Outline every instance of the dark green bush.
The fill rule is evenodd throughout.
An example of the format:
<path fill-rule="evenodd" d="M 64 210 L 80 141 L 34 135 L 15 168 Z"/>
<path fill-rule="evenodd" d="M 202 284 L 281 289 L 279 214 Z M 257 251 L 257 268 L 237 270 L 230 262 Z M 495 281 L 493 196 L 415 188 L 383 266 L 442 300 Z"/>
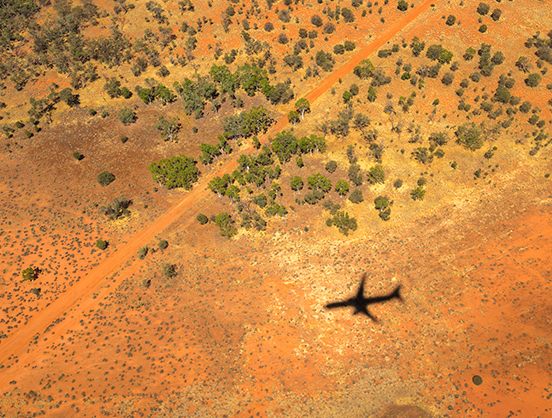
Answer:
<path fill-rule="evenodd" d="M 348 198 L 351 202 L 356 204 L 360 203 L 364 201 L 364 199 L 362 191 L 359 189 L 355 189 L 349 196 Z"/>
<path fill-rule="evenodd" d="M 337 167 L 338 166 L 336 161 L 332 160 L 327 163 L 326 162 L 325 168 L 329 173 L 333 173 L 336 171 Z"/>
<path fill-rule="evenodd" d="M 108 246 L 108 242 L 104 240 L 100 239 L 96 241 L 96 247 L 100 249 L 101 250 L 105 250 Z"/>
<path fill-rule="evenodd" d="M 103 171 L 97 176 L 97 180 L 100 185 L 105 186 L 109 185 L 111 183 L 115 180 L 115 176 L 111 173 L 108 171 Z"/>
<path fill-rule="evenodd" d="M 198 214 L 196 218 L 201 225 L 204 225 L 208 223 L 209 221 L 208 217 L 205 215 L 201 213 L 199 214 Z"/>

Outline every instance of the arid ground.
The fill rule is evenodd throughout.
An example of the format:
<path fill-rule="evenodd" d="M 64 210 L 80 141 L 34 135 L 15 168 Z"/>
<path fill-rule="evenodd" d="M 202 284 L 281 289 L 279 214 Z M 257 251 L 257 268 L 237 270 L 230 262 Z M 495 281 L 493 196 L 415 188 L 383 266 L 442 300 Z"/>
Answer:
<path fill-rule="evenodd" d="M 408 43 L 415 36 L 447 46 L 461 62 L 452 86 L 427 78 L 427 87 L 416 87 L 397 72 L 391 83 L 379 90 L 376 102 L 355 99 L 355 110 L 367 113 L 384 149 L 385 184 L 363 185 L 365 201 L 356 205 L 333 190 L 327 196 L 358 219 L 358 229 L 345 236 L 326 224 L 329 212 L 318 205 L 299 203 L 307 191 L 291 191 L 290 178 L 321 172 L 334 182 L 347 177 L 347 146 L 352 144 L 364 173 L 375 164 L 367 143 L 356 129 L 347 136 L 326 135 L 327 152 L 303 155 L 304 168 L 292 162 L 283 166 L 281 203 L 290 211 L 285 217 L 270 217 L 265 232 L 242 229 L 231 240 L 220 235 L 214 221 L 201 226 L 195 217 L 229 211 L 237 220 L 238 204 L 209 190 L 209 180 L 235 169 L 237 154 L 254 152 L 248 142 L 232 143 L 235 152 L 199 169 L 202 174 L 191 190 L 168 190 L 153 181 L 147 167 L 151 162 L 179 154 L 198 155 L 200 142 L 216 143 L 222 119 L 236 112 L 227 101 L 218 112 L 197 120 L 183 115 L 181 102 L 168 104 L 132 102 L 138 120 L 124 127 L 115 115 L 123 99 L 115 99 L 107 117 L 92 116 L 86 108 L 102 108 L 98 84 L 82 93 L 81 106 L 71 109 L 62 105 L 32 138 L 23 139 L 21 131 L 5 141 L 0 163 L 0 417 L 265 417 L 552 417 L 551 277 L 552 265 L 552 154 L 547 144 L 533 139 L 551 124 L 548 64 L 541 62 L 542 83 L 530 90 L 515 63 L 521 54 L 532 54 L 522 43 L 539 29 L 551 29 L 552 11 L 542 9 L 542 2 L 496 2 L 505 12 L 497 22 L 485 17 L 489 30 L 484 40 L 505 53 L 506 61 L 489 77 L 458 94 L 458 83 L 477 69 L 477 62 L 460 59 L 467 45 L 480 46 L 475 1 L 417 1 L 402 14 L 394 1 L 367 24 L 342 25 L 322 46 L 350 37 L 358 42 L 357 50 L 339 56 L 334 71 L 304 80 L 288 68 L 281 68 L 299 96 L 309 98 L 312 112 L 292 130 L 296 136 L 309 135 L 343 109 L 342 93 L 356 82 L 364 98 L 371 83 L 352 74 L 354 67 L 367 57 L 391 75 L 399 58 L 419 66 L 429 62 L 425 55 L 414 58 L 406 45 L 387 61 L 374 55 L 379 48 Z M 484 122 L 485 146 L 471 151 L 450 139 L 445 156 L 425 163 L 410 157 L 425 142 L 413 140 L 417 123 L 423 137 L 440 130 L 453 135 L 455 126 L 467 121 Z M 474 104 L 494 89 L 503 70 L 516 80 L 511 93 L 533 102 L 532 113 L 515 113 L 495 116 L 456 109 L 459 98 Z M 400 284 L 404 302 L 395 300 L 369 307 L 377 323 L 349 309 L 325 310 L 324 305 L 353 296 L 363 274 L 367 274 L 366 295 L 384 295 Z M 181 115 L 182 133 L 179 142 L 163 142 L 155 125 L 159 114 Z M 121 195 L 131 199 L 130 216 L 109 222 L 98 209 Z M 286 116 L 294 103 L 273 105 L 275 123 L 260 141 L 291 127 Z M 383 222 L 374 208 L 375 197 L 389 194 L 393 201 L 391 219 Z M 239 31 L 208 30 L 203 35 L 239 47 Z M 204 41 L 197 47 L 196 70 L 202 71 L 214 62 Z M 4 121 L 22 119 L 28 106 L 9 104 Z M 427 193 L 423 201 L 414 201 L 409 194 L 423 176 Z M 106 188 L 95 180 L 101 170 L 111 170 L 117 179 Z M 296 4 L 295 12 L 301 19 L 314 13 L 316 4 Z M 419 91 L 410 110 L 400 110 L 396 100 Z M 39 269 L 36 281 L 22 281 L 22 271 L 31 265 Z M 243 96 L 245 109 L 268 103 L 264 98 Z M 161 273 L 165 263 L 174 264 L 178 275 L 169 279 Z M 25 103 L 24 93 L 7 90 L 14 103 Z M 443 21 L 452 12 L 459 18 L 453 31 Z M 127 27 L 128 34 L 139 33 L 140 26 L 131 20 Z M 254 36 L 273 41 L 276 34 L 259 31 Z M 336 172 L 323 171 L 329 160 L 339 163 Z M 538 131 L 528 119 L 532 114 L 543 122 Z M 145 244 L 151 249 L 142 260 L 136 254 Z M 198 2 L 197 13 L 209 11 L 212 6 Z M 99 238 L 110 243 L 104 251 L 95 246 Z M 31 89 L 48 91 L 42 78 Z M 274 42 L 276 55 L 286 53 L 285 47 Z M 62 74 L 48 74 L 65 87 Z M 157 249 L 160 239 L 168 240 L 167 249 Z M 128 68 L 121 68 L 126 83 L 131 76 Z M 85 155 L 81 161 L 71 157 L 75 150 Z M 176 15 L 176 5 L 169 2 L 166 7 Z M 393 103 L 397 111 L 383 111 Z"/>

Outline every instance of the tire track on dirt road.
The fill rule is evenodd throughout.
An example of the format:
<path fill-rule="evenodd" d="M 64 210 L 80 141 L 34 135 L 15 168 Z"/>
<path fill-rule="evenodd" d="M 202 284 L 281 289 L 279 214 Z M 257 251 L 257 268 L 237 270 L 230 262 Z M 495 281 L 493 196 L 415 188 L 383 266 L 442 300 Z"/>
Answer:
<path fill-rule="evenodd" d="M 26 324 L 0 343 L 0 365 L 4 365 L 0 378 L 0 390 L 6 390 L 9 382 L 17 376 L 20 368 L 24 368 L 37 358 L 37 353 L 27 349 L 33 338 L 42 333 L 60 317 L 80 300 L 100 289 L 106 278 L 114 275 L 116 271 L 135 256 L 139 248 L 143 246 L 185 214 L 193 209 L 195 204 L 203 200 L 210 192 L 207 185 L 213 178 L 230 172 L 237 167 L 237 162 L 233 160 L 227 162 L 219 169 L 204 176 L 197 185 L 176 204 L 170 208 L 150 225 L 132 237 L 99 265 L 90 271 L 89 274 L 40 312 L 36 313 Z M 327 91 L 341 78 L 348 74 L 362 61 L 390 40 L 398 33 L 417 18 L 438 0 L 425 0 L 392 25 L 386 32 L 361 50 L 349 61 L 326 78 L 314 89 L 304 97 L 312 104 Z M 288 125 L 288 118 L 284 116 L 261 138 L 265 144 L 269 136 L 281 131 Z M 115 288 L 128 276 L 123 273 L 109 283 Z M 65 317 L 62 328 L 67 329 L 75 321 Z M 245 152 L 252 153 L 251 147 Z"/>

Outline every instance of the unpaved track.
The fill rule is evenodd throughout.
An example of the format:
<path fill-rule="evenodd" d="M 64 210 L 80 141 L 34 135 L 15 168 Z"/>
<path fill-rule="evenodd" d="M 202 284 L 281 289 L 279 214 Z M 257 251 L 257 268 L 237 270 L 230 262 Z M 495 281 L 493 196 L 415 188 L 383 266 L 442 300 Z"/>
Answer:
<path fill-rule="evenodd" d="M 0 364 L 7 366 L 11 357 L 16 357 L 20 360 L 8 368 L 1 369 L 0 378 L 0 390 L 8 389 L 8 383 L 16 377 L 19 368 L 24 367 L 36 358 L 36 354 L 31 350 L 27 353 L 27 347 L 35 335 L 43 333 L 46 328 L 67 311 L 78 301 L 84 297 L 93 293 L 99 289 L 106 278 L 111 276 L 122 266 L 134 257 L 139 249 L 167 228 L 174 222 L 192 210 L 196 204 L 204 199 L 210 192 L 207 185 L 213 178 L 230 172 L 237 167 L 237 162 L 232 160 L 202 178 L 200 182 L 177 203 L 168 210 L 150 225 L 131 238 L 128 243 L 122 245 L 109 257 L 89 272 L 89 274 L 39 313 L 35 314 L 29 322 L 0 343 Z M 388 28 L 388 31 L 360 51 L 348 62 L 321 82 L 321 84 L 305 96 L 311 104 L 327 91 L 340 79 L 352 71 L 360 62 L 386 43 L 405 27 L 417 18 L 438 0 L 426 0 Z M 283 117 L 276 123 L 264 137 L 263 140 L 285 128 L 288 123 L 287 117 Z M 127 274 L 120 274 L 115 280 L 109 282 L 116 287 L 126 278 Z"/>

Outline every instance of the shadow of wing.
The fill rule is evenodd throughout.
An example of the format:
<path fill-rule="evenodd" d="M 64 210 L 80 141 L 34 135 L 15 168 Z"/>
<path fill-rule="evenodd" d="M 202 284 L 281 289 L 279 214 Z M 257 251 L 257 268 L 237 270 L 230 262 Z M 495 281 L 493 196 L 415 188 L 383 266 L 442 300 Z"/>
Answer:
<path fill-rule="evenodd" d="M 339 302 L 336 302 L 325 305 L 325 308 L 328 309 L 338 308 L 342 307 L 346 307 L 351 305 L 349 301 L 343 301 Z"/>

